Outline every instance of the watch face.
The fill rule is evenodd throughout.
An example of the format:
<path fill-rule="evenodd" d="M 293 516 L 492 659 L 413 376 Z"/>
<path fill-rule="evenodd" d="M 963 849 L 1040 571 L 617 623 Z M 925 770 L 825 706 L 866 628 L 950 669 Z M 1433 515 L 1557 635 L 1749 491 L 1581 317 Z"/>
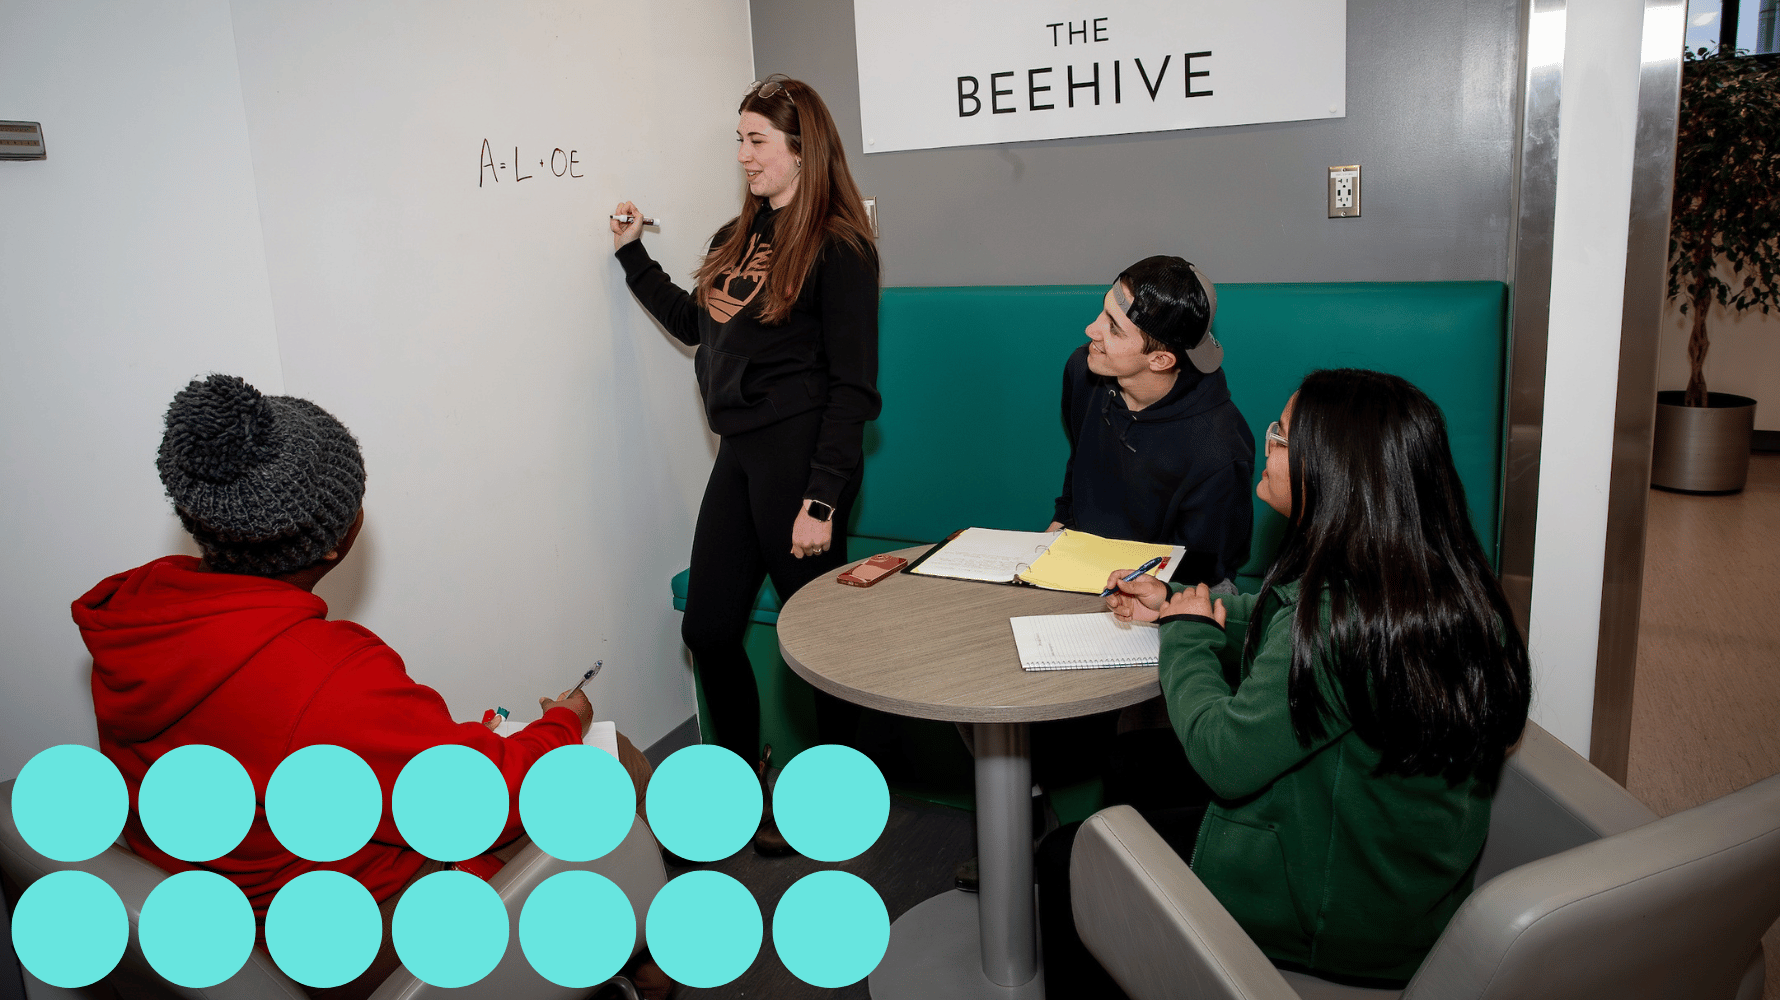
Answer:
<path fill-rule="evenodd" d="M 834 510 L 832 506 L 820 501 L 811 500 L 809 504 L 808 511 L 812 518 L 825 523 L 830 520 Z"/>

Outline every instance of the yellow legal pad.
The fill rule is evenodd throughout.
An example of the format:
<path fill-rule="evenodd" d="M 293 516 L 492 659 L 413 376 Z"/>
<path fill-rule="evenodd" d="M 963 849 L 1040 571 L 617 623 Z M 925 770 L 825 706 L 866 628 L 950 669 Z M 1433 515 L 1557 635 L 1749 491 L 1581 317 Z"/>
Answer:
<path fill-rule="evenodd" d="M 913 574 L 1000 583 L 1022 583 L 1059 591 L 1100 594 L 1113 570 L 1135 568 L 1153 558 L 1168 557 L 1168 562 L 1151 573 L 1164 580 L 1169 580 L 1184 555 L 1184 549 L 1170 545 L 1111 539 L 1071 529 L 1054 532 L 1026 532 L 969 527 L 939 546 L 907 571 Z"/>
<path fill-rule="evenodd" d="M 1170 556 L 1174 550 L 1172 546 L 1104 538 L 1087 532 L 1066 529 L 1018 578 L 1035 586 L 1053 590 L 1099 594 L 1105 589 L 1109 574 L 1120 568 L 1133 569 L 1154 558 Z M 1175 560 L 1171 560 L 1166 569 L 1172 569 Z"/>

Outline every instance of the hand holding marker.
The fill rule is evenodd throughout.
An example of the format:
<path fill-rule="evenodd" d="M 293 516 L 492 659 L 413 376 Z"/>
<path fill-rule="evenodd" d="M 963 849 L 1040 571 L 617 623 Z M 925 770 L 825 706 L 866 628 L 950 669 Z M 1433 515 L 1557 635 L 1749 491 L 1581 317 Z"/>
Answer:
<path fill-rule="evenodd" d="M 1165 561 L 1165 557 L 1156 557 L 1146 562 L 1123 578 L 1123 582 L 1131 582 L 1159 566 Z M 1104 598 L 1118 592 L 1118 587 L 1109 587 L 1102 592 L 1100 596 Z"/>
<path fill-rule="evenodd" d="M 627 245 L 640 239 L 645 226 L 659 226 L 661 220 L 645 216 L 634 202 L 622 201 L 615 205 L 608 224 L 613 237 L 613 244 L 615 252 Z"/>

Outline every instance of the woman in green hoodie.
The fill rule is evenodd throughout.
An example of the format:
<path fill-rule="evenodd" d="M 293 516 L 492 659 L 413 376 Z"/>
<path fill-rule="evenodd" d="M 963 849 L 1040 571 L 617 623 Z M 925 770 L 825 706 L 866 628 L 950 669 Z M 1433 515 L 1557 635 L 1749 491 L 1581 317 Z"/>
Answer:
<path fill-rule="evenodd" d="M 1204 806 L 1151 810 L 1137 803 L 1268 956 L 1279 965 L 1358 985 L 1402 988 L 1470 891 L 1502 759 L 1525 725 L 1530 689 L 1528 658 L 1499 584 L 1473 531 L 1440 411 L 1423 393 L 1397 376 L 1348 368 L 1309 374 L 1267 433 L 1266 462 L 1256 493 L 1289 522 L 1259 594 L 1213 600 L 1204 587 L 1172 589 L 1148 577 L 1123 583 L 1107 603 L 1119 618 L 1161 623 L 1160 681 L 1180 753 L 1171 772 L 1174 785 L 1210 793 Z M 1068 826 L 1046 839 L 1039 863 L 1047 981 L 1101 995 L 1112 985 L 1075 937 L 1067 899 L 1067 856 L 1075 831 Z"/>

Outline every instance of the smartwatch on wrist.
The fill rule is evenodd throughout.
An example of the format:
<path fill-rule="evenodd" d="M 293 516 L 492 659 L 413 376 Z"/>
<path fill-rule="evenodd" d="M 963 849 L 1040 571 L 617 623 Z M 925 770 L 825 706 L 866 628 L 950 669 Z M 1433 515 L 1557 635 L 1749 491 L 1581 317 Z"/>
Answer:
<path fill-rule="evenodd" d="M 806 512 L 815 520 L 821 522 L 828 522 L 833 517 L 834 507 L 822 501 L 806 498 Z"/>

